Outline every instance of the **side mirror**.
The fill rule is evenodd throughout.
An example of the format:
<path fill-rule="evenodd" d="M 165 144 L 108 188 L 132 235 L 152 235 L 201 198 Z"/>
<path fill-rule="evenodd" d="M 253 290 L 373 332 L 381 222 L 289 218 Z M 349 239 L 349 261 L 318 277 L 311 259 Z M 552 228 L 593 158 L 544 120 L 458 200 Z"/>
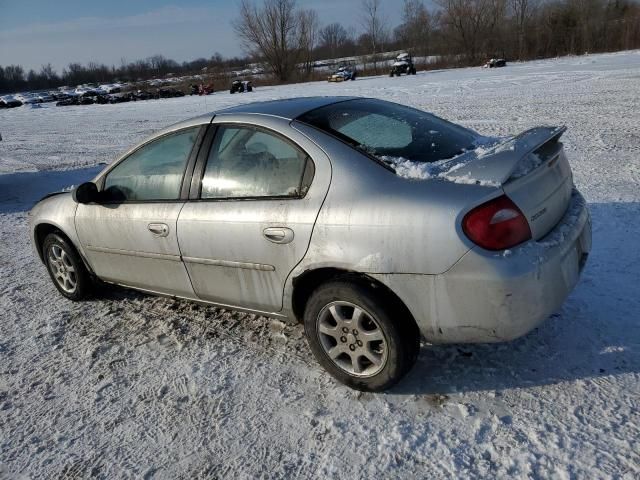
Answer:
<path fill-rule="evenodd" d="M 96 185 L 92 182 L 86 182 L 81 184 L 73 190 L 72 196 L 74 201 L 81 204 L 86 204 L 90 203 L 97 202 L 99 198 L 99 193 Z"/>

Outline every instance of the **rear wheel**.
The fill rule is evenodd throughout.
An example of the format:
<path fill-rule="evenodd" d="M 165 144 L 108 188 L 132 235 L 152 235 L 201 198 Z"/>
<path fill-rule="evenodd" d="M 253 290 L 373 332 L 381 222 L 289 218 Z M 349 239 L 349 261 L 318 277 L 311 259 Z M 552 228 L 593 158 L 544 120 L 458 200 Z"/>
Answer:
<path fill-rule="evenodd" d="M 60 293 L 66 297 L 75 301 L 83 299 L 88 295 L 91 288 L 91 279 L 89 273 L 74 247 L 62 235 L 55 233 L 51 233 L 45 237 L 43 244 L 43 255 L 48 272 L 54 284 Z"/>
<path fill-rule="evenodd" d="M 417 327 L 404 309 L 396 309 L 393 302 L 384 300 L 386 296 L 362 284 L 345 280 L 331 282 L 321 286 L 312 294 L 305 308 L 304 321 L 307 339 L 316 358 L 323 367 L 339 381 L 355 389 L 365 391 L 382 391 L 397 383 L 414 365 L 419 349 L 419 335 Z"/>

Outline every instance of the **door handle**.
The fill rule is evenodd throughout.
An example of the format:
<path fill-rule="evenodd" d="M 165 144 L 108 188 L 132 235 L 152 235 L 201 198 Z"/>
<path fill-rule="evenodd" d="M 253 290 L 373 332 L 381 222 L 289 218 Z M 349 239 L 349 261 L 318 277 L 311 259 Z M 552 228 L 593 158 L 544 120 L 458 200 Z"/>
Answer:
<path fill-rule="evenodd" d="M 149 224 L 148 225 L 148 230 L 155 236 L 161 237 L 165 237 L 168 236 L 169 232 L 169 226 L 163 223 L 151 223 Z"/>
<path fill-rule="evenodd" d="M 284 244 L 289 243 L 294 239 L 294 231 L 286 227 L 270 227 L 263 230 L 263 234 L 265 238 L 274 243 Z"/>

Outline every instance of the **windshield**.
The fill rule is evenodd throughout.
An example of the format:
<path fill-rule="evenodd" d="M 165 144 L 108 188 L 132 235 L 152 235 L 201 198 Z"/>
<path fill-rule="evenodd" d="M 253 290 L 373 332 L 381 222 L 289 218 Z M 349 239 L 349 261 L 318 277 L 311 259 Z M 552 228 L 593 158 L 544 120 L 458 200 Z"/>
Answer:
<path fill-rule="evenodd" d="M 385 101 L 372 99 L 356 99 L 336 103 L 310 111 L 297 118 L 297 120 L 311 125 L 337 137 L 357 148 L 387 163 L 392 163 L 399 158 L 419 162 L 432 162 L 448 159 L 474 148 L 473 144 L 476 137 L 474 132 L 453 124 L 431 114 L 408 107 Z"/>

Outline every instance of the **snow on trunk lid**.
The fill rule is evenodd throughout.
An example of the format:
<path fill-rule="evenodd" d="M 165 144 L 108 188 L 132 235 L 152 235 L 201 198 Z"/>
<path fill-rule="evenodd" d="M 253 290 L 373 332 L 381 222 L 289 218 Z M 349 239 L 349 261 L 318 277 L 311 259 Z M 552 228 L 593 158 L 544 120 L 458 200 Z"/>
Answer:
<path fill-rule="evenodd" d="M 573 184 L 571 169 L 559 139 L 566 130 L 566 127 L 535 127 L 511 138 L 487 146 L 487 142 L 478 141 L 474 150 L 466 151 L 456 157 L 436 162 L 415 162 L 402 158 L 384 157 L 380 158 L 393 167 L 399 176 L 414 179 L 438 179 L 452 182 L 502 188 L 528 219 L 533 238 L 537 240 L 544 236 L 559 222 L 569 205 Z"/>

